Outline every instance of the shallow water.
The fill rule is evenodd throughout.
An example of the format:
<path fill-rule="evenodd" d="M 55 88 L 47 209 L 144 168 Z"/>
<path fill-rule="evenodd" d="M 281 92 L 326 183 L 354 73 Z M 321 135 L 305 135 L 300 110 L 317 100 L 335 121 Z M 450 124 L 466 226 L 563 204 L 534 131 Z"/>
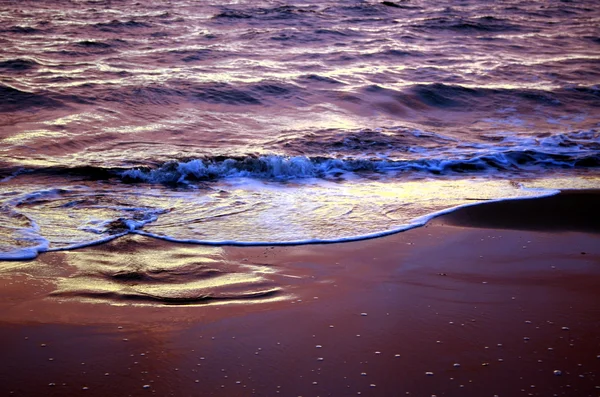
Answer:
<path fill-rule="evenodd" d="M 357 1 L 310 1 L 162 2 L 150 5 L 131 1 L 73 1 L 57 6 L 53 3 L 26 1 L 4 6 L 0 12 L 0 216 L 0 259 L 30 258 L 45 250 L 69 249 L 135 232 L 177 241 L 256 244 L 333 241 L 372 236 L 421 224 L 428 214 L 484 200 L 551 194 L 549 189 L 598 187 L 600 159 L 599 90 L 600 9 L 593 2 L 447 1 L 413 0 L 397 2 Z"/>

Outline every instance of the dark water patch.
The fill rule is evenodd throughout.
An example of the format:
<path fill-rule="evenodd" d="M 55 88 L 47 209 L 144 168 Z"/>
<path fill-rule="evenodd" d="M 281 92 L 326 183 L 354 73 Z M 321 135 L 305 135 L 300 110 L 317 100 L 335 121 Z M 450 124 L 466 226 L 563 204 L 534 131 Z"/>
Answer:
<path fill-rule="evenodd" d="M 110 102 L 115 102 L 130 106 L 147 105 L 167 105 L 174 104 L 179 102 L 184 93 L 166 86 L 148 86 L 144 87 L 120 87 L 101 94 L 97 97 L 100 100 Z"/>
<path fill-rule="evenodd" d="M 68 76 L 61 75 L 57 76 L 55 75 L 51 75 L 44 81 L 51 83 L 66 83 L 77 82 L 78 80 L 77 78 Z M 90 88 L 95 86 L 95 85 L 87 83 L 88 84 L 84 83 L 82 86 L 85 88 L 90 87 Z"/>
<path fill-rule="evenodd" d="M 323 12 L 331 15 L 353 17 L 364 17 L 381 16 L 386 14 L 391 8 L 377 3 L 370 3 L 364 2 L 356 3 L 351 5 L 347 5 L 342 2 L 340 5 L 329 7 L 326 8 Z"/>
<path fill-rule="evenodd" d="M 95 55 L 95 53 L 90 51 L 79 51 L 69 50 L 61 49 L 63 50 L 51 51 L 47 52 L 50 54 L 57 55 L 68 58 L 87 57 Z"/>
<path fill-rule="evenodd" d="M 325 156 L 335 153 L 358 156 L 375 152 L 384 152 L 392 150 L 396 153 L 407 152 L 413 147 L 430 148 L 448 144 L 450 139 L 436 134 L 402 128 L 392 129 L 364 129 L 357 131 L 341 131 L 333 129 L 316 131 L 302 134 L 302 139 L 280 140 L 276 145 L 282 147 L 287 151 L 296 153 Z"/>
<path fill-rule="evenodd" d="M 152 26 L 150 23 L 132 20 L 126 21 L 113 20 L 109 22 L 98 23 L 92 26 L 102 31 L 113 32 L 118 32 L 125 31 L 130 29 L 149 28 Z"/>
<path fill-rule="evenodd" d="M 399 57 L 414 56 L 416 55 L 412 52 L 405 51 L 394 49 L 390 49 L 381 53 L 382 55 L 386 56 L 395 57 Z"/>
<path fill-rule="evenodd" d="M 421 85 L 413 87 L 411 91 L 415 95 L 423 102 L 428 105 L 435 107 L 446 108 L 464 106 L 468 103 L 466 99 L 485 96 L 488 90 L 479 90 L 453 85 L 452 86 L 438 83 L 430 85 Z"/>
<path fill-rule="evenodd" d="M 0 61 L 0 70 L 7 72 L 20 72 L 30 70 L 35 68 L 40 65 L 35 61 L 28 59 L 20 58 L 15 59 L 11 59 Z"/>
<path fill-rule="evenodd" d="M 585 36 L 582 38 L 589 42 L 600 45 L 600 36 Z"/>
<path fill-rule="evenodd" d="M 363 88 L 364 91 L 370 93 L 381 93 L 389 91 L 392 91 L 387 89 L 386 89 L 376 84 L 371 84 L 373 85 L 369 85 Z"/>
<path fill-rule="evenodd" d="M 84 101 L 95 102 L 100 101 L 120 104 L 137 108 L 141 105 L 171 105 L 181 103 L 186 103 L 202 102 L 237 106 L 242 105 L 258 105 L 262 103 L 261 97 L 267 95 L 282 95 L 289 92 L 290 88 L 273 84 L 249 86 L 236 86 L 225 83 L 215 83 L 195 84 L 191 82 L 182 80 L 172 80 L 160 85 L 136 86 L 121 86 L 113 88 L 109 86 L 95 86 L 81 92 L 80 96 Z"/>
<path fill-rule="evenodd" d="M 169 33 L 162 31 L 158 32 L 154 32 L 150 34 L 151 37 L 158 38 L 166 38 L 170 36 Z"/>
<path fill-rule="evenodd" d="M 117 177 L 124 169 L 114 168 L 107 168 L 95 166 L 87 166 L 70 167 L 46 167 L 30 171 L 30 173 L 35 174 L 56 175 L 78 177 L 90 180 L 108 180 Z"/>
<path fill-rule="evenodd" d="M 343 93 L 336 93 L 335 98 L 341 101 L 347 102 L 355 104 L 361 104 L 365 102 L 365 101 L 358 96 L 347 93 L 341 92 Z"/>
<path fill-rule="evenodd" d="M 578 99 L 600 99 L 600 86 L 585 87 L 587 86 L 578 86 L 576 87 L 571 87 L 564 90 L 567 93 L 571 93 L 575 94 Z M 597 104 L 600 105 L 600 103 Z"/>
<path fill-rule="evenodd" d="M 255 84 L 249 87 L 250 91 L 251 91 L 261 96 L 286 97 L 299 93 L 299 87 L 290 84 L 286 84 L 277 82 L 267 82 L 259 84 Z"/>
<path fill-rule="evenodd" d="M 187 63 L 192 62 L 201 61 L 209 59 L 215 59 L 215 52 L 212 50 L 204 48 L 206 49 L 190 50 L 173 50 L 169 53 L 175 54 L 181 57 L 180 60 Z"/>
<path fill-rule="evenodd" d="M 215 15 L 211 18 L 216 19 L 234 19 L 232 20 L 241 19 L 249 19 L 253 17 L 250 13 L 234 10 L 226 10 Z"/>
<path fill-rule="evenodd" d="M 9 112 L 39 108 L 55 108 L 64 106 L 63 103 L 44 94 L 40 94 L 23 91 L 8 86 L 0 85 L 0 112 Z"/>
<path fill-rule="evenodd" d="M 403 171 L 426 171 L 434 175 L 463 174 L 472 174 L 495 172 L 499 171 L 517 174 L 521 172 L 557 169 L 569 169 L 583 167 L 596 167 L 600 162 L 600 154 L 567 155 L 547 153 L 533 150 L 511 150 L 503 152 L 476 156 L 470 159 L 456 160 L 445 160 L 435 159 L 409 162 L 403 167 Z"/>
<path fill-rule="evenodd" d="M 75 94 L 54 94 L 53 97 L 54 98 L 66 104 L 78 104 L 85 105 L 92 104 L 95 102 L 94 101 L 87 98 L 86 97 Z"/>
<path fill-rule="evenodd" d="M 218 83 L 214 84 L 209 84 L 201 86 L 190 87 L 191 97 L 194 100 L 211 103 L 231 105 L 257 105 L 261 104 L 261 100 L 252 94 L 247 90 L 235 88 L 228 84 L 222 83 Z"/>
<path fill-rule="evenodd" d="M 583 157 L 575 160 L 574 165 L 574 167 L 581 168 L 595 168 L 600 167 L 600 156 L 585 156 Z"/>
<path fill-rule="evenodd" d="M 525 90 L 520 92 L 516 92 L 517 96 L 529 101 L 544 105 L 551 106 L 560 106 L 561 102 L 556 96 L 551 93 L 547 92 L 543 92 L 530 90 Z"/>
<path fill-rule="evenodd" d="M 366 53 L 360 54 L 357 58 L 361 59 L 370 60 L 376 59 L 387 60 L 393 61 L 399 58 L 404 58 L 406 59 L 411 58 L 415 58 L 420 56 L 420 54 L 409 51 L 405 51 L 397 49 L 386 49 L 386 50 L 370 53 Z"/>
<path fill-rule="evenodd" d="M 23 34 L 32 34 L 41 33 L 42 31 L 38 29 L 34 28 L 30 26 L 21 26 L 17 25 L 3 30 L 0 30 L 2 32 L 8 33 Z"/>
<path fill-rule="evenodd" d="M 424 106 L 452 111 L 465 111 L 486 110 L 499 106 L 503 103 L 527 103 L 539 105 L 550 108 L 560 107 L 567 103 L 571 104 L 579 103 L 585 106 L 600 106 L 600 91 L 595 87 L 587 87 L 583 86 L 560 89 L 551 91 L 528 89 L 497 89 L 474 87 L 466 87 L 459 84 L 448 84 L 436 83 L 434 84 L 424 84 L 416 85 L 402 91 L 396 91 L 376 85 L 365 86 L 362 90 L 371 97 L 386 97 L 397 101 L 410 108 L 422 110 Z"/>
<path fill-rule="evenodd" d="M 307 75 L 301 76 L 299 80 L 304 81 L 323 83 L 334 85 L 339 85 L 344 84 L 344 83 L 338 80 L 329 77 L 323 76 L 316 74 L 309 74 Z"/>
<path fill-rule="evenodd" d="M 343 37 L 347 37 L 360 35 L 357 32 L 349 31 L 350 30 L 344 31 L 337 29 L 331 29 L 321 28 L 315 30 L 314 33 L 318 35 L 325 35 Z"/>
<path fill-rule="evenodd" d="M 318 35 L 307 33 L 309 32 L 298 33 L 291 31 L 281 31 L 269 37 L 269 40 L 280 42 L 288 42 L 288 41 L 300 44 L 314 43 L 317 42 L 322 41 L 322 37 Z M 310 54 L 308 55 L 304 54 L 296 58 L 305 61 L 306 57 L 311 58 L 317 58 L 323 56 L 319 54 Z M 285 43 L 285 45 L 293 45 L 290 43 Z"/>
<path fill-rule="evenodd" d="M 302 18 L 309 15 L 317 15 L 318 12 L 314 6 L 309 6 L 303 7 L 288 5 L 283 5 L 269 8 L 269 7 L 248 8 L 244 10 L 232 9 L 225 9 L 212 17 L 213 20 L 245 20 L 268 21 L 287 21 Z"/>
<path fill-rule="evenodd" d="M 112 48 L 112 45 L 101 41 L 89 40 L 83 40 L 74 44 L 75 46 L 80 47 L 94 49 L 107 49 Z"/>
<path fill-rule="evenodd" d="M 414 8 L 406 5 L 404 4 L 408 2 L 406 0 L 402 0 L 398 2 L 386 1 L 381 2 L 382 5 L 388 7 L 402 9 L 407 9 Z"/>
<path fill-rule="evenodd" d="M 524 29 L 522 27 L 506 20 L 490 16 L 468 19 L 458 16 L 450 16 L 446 17 L 439 17 L 427 19 L 421 22 L 417 25 L 412 26 L 419 30 L 447 30 L 456 33 L 472 34 L 473 33 L 493 33 L 516 32 L 520 32 Z"/>

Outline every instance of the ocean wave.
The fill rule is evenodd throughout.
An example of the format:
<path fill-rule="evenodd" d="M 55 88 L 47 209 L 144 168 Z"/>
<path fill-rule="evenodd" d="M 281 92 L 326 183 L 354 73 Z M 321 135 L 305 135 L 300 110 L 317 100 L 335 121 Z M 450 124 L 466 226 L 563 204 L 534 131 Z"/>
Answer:
<path fill-rule="evenodd" d="M 223 178 L 240 177 L 265 179 L 336 178 L 346 173 L 372 172 L 384 175 L 399 172 L 441 175 L 473 173 L 482 173 L 498 171 L 518 172 L 557 168 L 567 168 L 600 167 L 600 153 L 567 155 L 547 153 L 533 150 L 511 150 L 503 152 L 486 154 L 463 159 L 382 160 L 378 159 L 340 159 L 299 157 L 267 156 L 220 160 L 206 159 L 197 159 L 181 162 L 169 162 L 155 169 L 145 168 L 138 168 L 121 171 L 120 176 L 125 182 L 141 182 L 171 184 L 186 184 L 190 182 L 218 180 Z"/>
<path fill-rule="evenodd" d="M 260 155 L 208 155 L 163 161 L 148 159 L 134 167 L 83 165 L 11 169 L 5 163 L 0 175 L 23 174 L 63 175 L 92 180 L 118 179 L 130 183 L 153 183 L 169 185 L 185 185 L 239 177 L 269 180 L 288 180 L 312 178 L 335 179 L 351 174 L 367 174 L 371 177 L 396 177 L 400 174 L 433 175 L 481 174 L 498 175 L 540 174 L 550 170 L 595 168 L 600 167 L 600 133 L 596 130 L 581 130 L 558 134 L 540 134 L 532 136 L 496 135 L 482 135 L 471 141 L 466 141 L 438 133 L 403 127 L 352 131 L 327 130 L 301 134 L 302 138 L 278 139 L 268 145 L 280 153 Z"/>
<path fill-rule="evenodd" d="M 306 15 L 317 15 L 318 11 L 312 6 L 300 7 L 302 6 L 283 5 L 272 7 L 266 7 L 246 8 L 244 11 L 231 8 L 223 8 L 223 10 L 212 17 L 213 20 L 246 20 L 269 21 L 286 21 L 303 18 Z"/>
<path fill-rule="evenodd" d="M 18 72 L 27 71 L 36 68 L 40 64 L 34 60 L 23 58 L 17 58 L 15 59 L 9 59 L 0 61 L 0 70 L 6 72 Z"/>
<path fill-rule="evenodd" d="M 399 90 L 384 87 L 376 84 L 364 86 L 360 89 L 362 101 L 368 101 L 374 96 L 396 102 L 411 109 L 422 111 L 429 108 L 463 112 L 468 111 L 482 111 L 489 112 L 490 106 L 504 106 L 508 103 L 518 106 L 519 104 L 530 105 L 540 105 L 550 108 L 556 108 L 568 106 L 579 103 L 585 106 L 600 106 L 598 86 L 571 86 L 549 90 L 522 88 L 498 88 L 474 87 L 457 84 L 431 83 L 433 84 L 418 84 Z"/>
<path fill-rule="evenodd" d="M 208 59 L 214 59 L 218 56 L 219 57 L 223 57 L 222 53 L 217 53 L 216 51 L 206 48 L 201 49 L 187 50 L 170 50 L 169 54 L 175 55 L 181 59 L 181 61 L 188 63 L 193 62 L 200 61 Z M 164 62 L 172 62 L 172 60 L 168 59 Z"/>
<path fill-rule="evenodd" d="M 309 74 L 307 75 L 302 76 L 298 79 L 301 81 L 307 81 L 311 82 L 324 83 L 334 85 L 339 85 L 344 84 L 343 82 L 336 79 L 325 76 L 323 76 L 316 74 Z"/>
<path fill-rule="evenodd" d="M 43 31 L 42 30 L 29 26 L 24 26 L 16 25 L 5 29 L 1 29 L 0 32 L 6 33 L 23 34 L 35 34 L 40 33 Z"/>
<path fill-rule="evenodd" d="M 152 26 L 149 22 L 145 22 L 133 20 L 125 21 L 113 20 L 109 22 L 105 22 L 97 23 L 93 26 L 101 31 L 114 32 L 119 32 L 125 30 L 131 29 L 148 28 Z"/>
<path fill-rule="evenodd" d="M 261 105 L 274 98 L 278 99 L 291 97 L 302 93 L 302 88 L 290 83 L 283 83 L 276 81 L 264 80 L 258 83 L 250 84 L 204 83 L 194 84 L 186 81 L 172 80 L 162 85 L 128 86 L 108 91 L 101 87 L 95 86 L 94 90 L 97 94 L 92 97 L 83 92 L 79 95 L 87 100 L 98 101 L 117 102 L 133 106 L 146 105 L 163 105 L 200 102 L 237 106 L 245 106 Z"/>
<path fill-rule="evenodd" d="M 26 105 L 51 106 L 51 100 L 78 103 L 114 102 L 136 108 L 142 105 L 155 105 L 162 106 L 186 103 L 193 104 L 198 102 L 236 106 L 288 106 L 284 100 L 302 101 L 308 105 L 329 105 L 338 106 L 343 102 L 361 103 L 363 109 L 378 112 L 382 111 L 394 116 L 408 112 L 427 118 L 428 111 L 465 112 L 483 112 L 490 116 L 490 109 L 503 109 L 509 104 L 514 107 L 539 105 L 552 115 L 560 111 L 576 111 L 578 107 L 590 108 L 600 106 L 600 91 L 597 86 L 570 86 L 548 90 L 524 88 L 491 88 L 442 83 L 418 84 L 398 89 L 375 84 L 362 85 L 347 89 L 348 85 L 336 78 L 308 73 L 293 80 L 265 79 L 253 83 L 239 82 L 197 82 L 178 79 L 171 79 L 158 83 L 114 86 L 110 84 L 87 83 L 71 87 L 69 96 L 59 92 L 40 95 L 22 92 L 5 86 L 0 88 L 6 92 L 2 99 L 6 101 L 13 97 L 22 97 Z M 196 62 L 214 56 L 214 51 L 206 50 L 175 52 L 162 58 L 159 62 L 168 62 L 172 56 L 181 57 L 183 62 Z M 404 57 L 404 51 L 387 49 L 376 53 L 360 55 L 363 57 Z M 120 71 L 106 72 L 104 77 L 126 78 L 132 74 L 118 66 L 114 67 Z M 29 63 L 14 62 L 6 63 L 6 68 L 28 67 Z M 314 95 L 319 88 L 314 83 L 327 84 L 329 89 L 321 95 Z M 89 56 L 84 47 L 84 51 L 77 52 L 72 56 Z M 343 55 L 339 56 L 354 58 L 354 55 Z M 58 75 L 55 79 L 69 79 Z M 21 102 L 13 98 L 12 103 Z"/>
<path fill-rule="evenodd" d="M 470 34 L 475 32 L 478 33 L 495 33 L 514 32 L 531 31 L 530 27 L 526 28 L 505 19 L 498 18 L 491 16 L 485 16 L 467 19 L 467 18 L 456 16 L 441 17 L 431 18 L 424 21 L 420 21 L 415 27 L 420 30 L 449 30 L 458 33 Z"/>
<path fill-rule="evenodd" d="M 34 108 L 55 108 L 64 106 L 64 103 L 49 96 L 50 95 L 22 91 L 12 87 L 0 84 L 0 112 L 12 112 Z"/>
<path fill-rule="evenodd" d="M 112 45 L 101 41 L 91 40 L 83 40 L 75 43 L 74 45 L 80 47 L 88 48 L 107 49 L 112 47 Z"/>

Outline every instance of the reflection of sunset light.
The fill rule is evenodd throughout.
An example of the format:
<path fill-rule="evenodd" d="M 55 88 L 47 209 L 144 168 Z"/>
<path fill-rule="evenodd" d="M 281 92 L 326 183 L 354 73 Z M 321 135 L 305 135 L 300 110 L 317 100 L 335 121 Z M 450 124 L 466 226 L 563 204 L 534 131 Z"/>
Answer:
<path fill-rule="evenodd" d="M 51 120 L 44 122 L 44 124 L 51 125 L 62 126 L 67 125 L 71 123 L 86 122 L 97 121 L 109 119 L 115 119 L 116 117 L 111 115 L 105 114 L 101 115 L 97 113 L 85 112 L 83 113 L 77 113 L 64 116 Z"/>
<path fill-rule="evenodd" d="M 79 271 L 70 277 L 61 279 L 53 295 L 61 300 L 71 296 L 91 302 L 118 304 L 164 305 L 217 304 L 242 303 L 247 304 L 272 302 L 290 298 L 289 294 L 280 293 L 278 285 L 265 275 L 276 275 L 278 271 L 273 266 L 242 263 L 228 260 L 222 247 L 200 247 L 171 246 L 164 250 L 150 250 L 146 248 L 147 243 L 137 246 L 138 237 L 130 237 L 129 249 L 110 252 L 103 252 L 101 257 L 94 251 L 75 252 L 68 257 L 71 266 Z"/>
<path fill-rule="evenodd" d="M 105 132 L 124 133 L 135 133 L 153 131 L 159 131 L 165 128 L 165 124 L 153 123 L 154 124 L 137 125 L 139 126 L 133 125 L 123 125 L 116 127 L 111 127 L 105 128 Z"/>
<path fill-rule="evenodd" d="M 23 144 L 27 142 L 39 139 L 54 138 L 63 136 L 65 132 L 59 131 L 54 131 L 42 129 L 37 130 L 30 130 L 25 132 L 17 133 L 11 136 L 4 138 L 0 140 L 5 143 L 16 144 Z"/>

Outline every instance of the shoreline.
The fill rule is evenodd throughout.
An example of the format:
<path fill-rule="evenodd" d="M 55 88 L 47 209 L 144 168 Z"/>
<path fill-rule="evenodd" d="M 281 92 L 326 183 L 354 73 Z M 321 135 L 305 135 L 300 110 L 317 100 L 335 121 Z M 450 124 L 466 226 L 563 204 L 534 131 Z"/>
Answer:
<path fill-rule="evenodd" d="M 274 241 L 269 242 L 253 241 L 176 239 L 171 237 L 157 235 L 141 230 L 134 230 L 107 236 L 95 241 L 77 244 L 60 248 L 49 248 L 45 245 L 23 248 L 21 254 L 17 251 L 0 254 L 0 263 L 13 261 L 17 262 L 34 260 L 40 255 L 55 252 L 60 252 L 78 250 L 105 244 L 122 237 L 136 235 L 158 240 L 168 243 L 218 247 L 267 247 L 275 246 L 282 247 L 290 246 L 311 245 L 340 244 L 380 238 L 404 232 L 413 229 L 422 227 L 441 217 L 452 219 L 459 225 L 476 227 L 478 215 L 477 208 L 475 210 L 477 216 L 462 215 L 456 216 L 452 215 L 457 211 L 461 214 L 464 209 L 469 212 L 468 208 L 491 205 L 508 206 L 509 210 L 514 208 L 510 202 L 517 201 L 541 200 L 543 202 L 550 197 L 559 196 L 558 203 L 563 203 L 560 211 L 569 210 L 565 204 L 571 196 L 578 195 L 577 202 L 585 195 L 594 197 L 600 189 L 583 188 L 579 189 L 541 189 L 542 194 L 535 196 L 527 196 L 511 197 L 477 201 L 472 203 L 465 203 L 457 206 L 444 209 L 414 218 L 410 222 L 392 229 L 361 235 L 357 235 L 332 239 L 314 239 L 278 242 Z M 580 219 L 579 222 L 571 226 L 577 229 L 582 228 Z M 594 231 L 596 226 L 588 221 L 588 228 Z M 512 223 L 505 227 L 514 228 L 519 224 Z M 490 227 L 504 227 L 500 222 L 500 225 L 489 224 Z M 586 202 L 586 208 L 593 208 Z M 471 218 L 465 222 L 466 216 Z M 575 214 L 581 218 L 581 213 Z M 589 197 L 584 200 L 590 201 Z M 483 213 L 487 212 L 484 208 Z M 47 248 L 39 248 L 43 246 Z"/>
<path fill-rule="evenodd" d="M 600 298 L 600 231 L 597 224 L 599 190 L 586 190 L 542 198 L 478 204 L 435 218 L 424 226 L 384 237 L 337 244 L 260 247 L 215 247 L 173 243 L 131 235 L 100 245 L 69 251 L 43 253 L 33 261 L 11 261 L 0 271 L 0 339 L 6 365 L 1 371 L 3 394 L 22 395 L 198 395 L 216 396 L 275 395 L 402 395 L 489 396 L 536 395 L 597 396 L 600 384 Z M 262 297 L 256 291 L 273 291 Z"/>

